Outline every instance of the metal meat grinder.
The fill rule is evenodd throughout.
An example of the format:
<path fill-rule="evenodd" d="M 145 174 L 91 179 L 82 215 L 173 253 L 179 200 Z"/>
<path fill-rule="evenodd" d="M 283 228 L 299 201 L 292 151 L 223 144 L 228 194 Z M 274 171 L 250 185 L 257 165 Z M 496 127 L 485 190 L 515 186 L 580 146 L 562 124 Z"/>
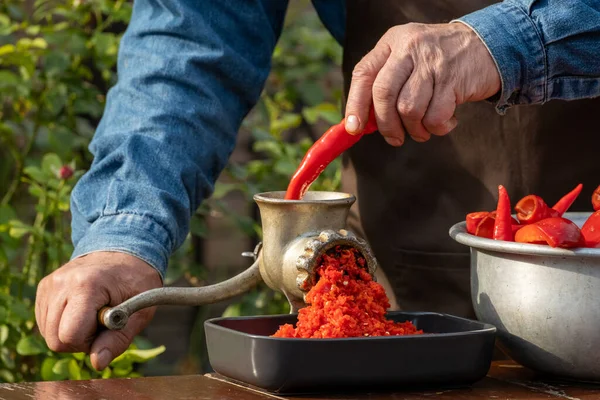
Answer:
<path fill-rule="evenodd" d="M 255 195 L 254 199 L 259 207 L 263 232 L 263 241 L 254 251 L 242 254 L 254 258 L 253 265 L 243 272 L 230 279 L 214 285 L 196 288 L 185 288 L 171 287 L 154 289 L 141 293 L 114 307 L 105 307 L 99 311 L 98 318 L 101 324 L 112 330 L 118 330 L 123 328 L 132 314 L 144 308 L 161 305 L 185 305 L 196 306 L 218 302 L 240 295 L 258 284 L 262 280 L 272 289 L 283 292 L 291 305 L 291 312 L 295 313 L 305 305 L 305 295 L 316 282 L 316 268 L 319 257 L 332 248 L 339 245 L 354 247 L 364 256 L 369 273 L 374 276 L 377 266 L 377 262 L 368 244 L 351 232 L 345 229 L 347 217 L 351 206 L 356 200 L 354 196 L 346 193 L 309 191 L 305 195 L 302 200 L 284 200 L 285 192 L 268 192 Z"/>

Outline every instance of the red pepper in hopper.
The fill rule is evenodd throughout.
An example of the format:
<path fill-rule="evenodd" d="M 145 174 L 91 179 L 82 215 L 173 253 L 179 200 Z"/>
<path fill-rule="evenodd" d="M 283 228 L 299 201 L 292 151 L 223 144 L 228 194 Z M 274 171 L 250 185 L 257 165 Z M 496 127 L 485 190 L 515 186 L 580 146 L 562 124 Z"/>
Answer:
<path fill-rule="evenodd" d="M 600 210 L 600 186 L 598 186 L 593 193 L 592 197 L 592 201 L 593 209 L 596 211 Z"/>
<path fill-rule="evenodd" d="M 570 207 L 582 191 L 583 186 L 580 182 L 572 191 L 568 193 L 564 196 L 551 208 L 559 214 L 556 216 L 562 216 Z"/>
<path fill-rule="evenodd" d="M 504 186 L 499 185 L 498 189 L 499 195 L 497 206 L 496 215 L 493 231 L 493 239 L 496 240 L 513 241 L 512 221 L 510 200 L 507 192 Z"/>
<path fill-rule="evenodd" d="M 582 227 L 581 232 L 584 238 L 586 247 L 600 248 L 600 211 L 595 211 L 586 221 Z"/>
<path fill-rule="evenodd" d="M 310 186 L 331 162 L 359 141 L 363 135 L 372 133 L 376 131 L 377 127 L 373 108 L 371 108 L 370 116 L 362 133 L 355 135 L 350 134 L 346 131 L 344 119 L 338 124 L 331 127 L 320 139 L 316 141 L 306 153 L 288 186 L 285 197 L 286 200 L 298 200 L 302 198 Z"/>
<path fill-rule="evenodd" d="M 559 217 L 558 212 L 548 206 L 541 197 L 534 195 L 528 195 L 523 198 L 516 204 L 515 209 L 517 212 L 517 219 L 523 224 L 530 224 L 551 217 Z"/>
<path fill-rule="evenodd" d="M 526 226 L 517 231 L 515 235 L 515 241 L 520 243 L 541 244 L 547 244 L 552 247 L 569 248 L 581 247 L 584 243 L 584 239 L 581 231 L 576 224 L 569 220 L 561 217 L 550 217 Z"/>

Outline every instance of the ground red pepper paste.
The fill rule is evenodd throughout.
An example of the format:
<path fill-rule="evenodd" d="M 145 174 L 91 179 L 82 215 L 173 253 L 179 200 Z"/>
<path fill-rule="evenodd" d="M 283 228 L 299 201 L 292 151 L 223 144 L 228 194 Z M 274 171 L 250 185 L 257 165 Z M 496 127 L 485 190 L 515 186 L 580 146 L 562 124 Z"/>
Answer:
<path fill-rule="evenodd" d="M 338 246 L 319 258 L 317 270 L 318 280 L 307 294 L 306 298 L 307 306 L 299 311 L 296 328 L 290 324 L 282 325 L 273 336 L 288 338 L 336 338 L 370 336 L 387 336 L 417 334 L 423 333 L 410 322 L 396 323 L 385 318 L 386 311 L 389 307 L 389 301 L 383 287 L 372 279 L 370 275 L 365 269 L 365 260 L 355 248 L 343 248 Z"/>

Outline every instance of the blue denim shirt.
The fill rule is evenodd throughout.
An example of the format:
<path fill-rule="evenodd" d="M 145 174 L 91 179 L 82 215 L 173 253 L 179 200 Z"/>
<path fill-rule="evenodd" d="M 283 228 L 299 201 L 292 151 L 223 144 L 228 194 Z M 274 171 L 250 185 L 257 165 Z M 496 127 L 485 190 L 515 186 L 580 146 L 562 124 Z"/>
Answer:
<path fill-rule="evenodd" d="M 72 236 L 75 246 L 73 258 L 95 251 L 108 250 L 128 253 L 143 259 L 164 275 L 169 257 L 183 242 L 188 233 L 190 218 L 203 199 L 211 194 L 214 182 L 226 164 L 235 144 L 237 132 L 243 119 L 256 102 L 269 72 L 272 52 L 282 29 L 287 2 L 282 0 L 135 0 L 132 19 L 119 48 L 117 85 L 110 90 L 104 115 L 90 146 L 94 159 L 91 169 L 79 181 L 72 195 Z M 576 99 L 600 95 L 600 0 L 575 1 L 553 0 L 507 0 L 463 17 L 459 21 L 472 27 L 484 41 L 495 60 L 502 78 L 502 89 L 497 100 L 498 112 L 519 104 L 543 103 L 552 99 Z M 343 43 L 345 18 L 345 0 L 312 0 L 322 20 L 338 42 Z"/>

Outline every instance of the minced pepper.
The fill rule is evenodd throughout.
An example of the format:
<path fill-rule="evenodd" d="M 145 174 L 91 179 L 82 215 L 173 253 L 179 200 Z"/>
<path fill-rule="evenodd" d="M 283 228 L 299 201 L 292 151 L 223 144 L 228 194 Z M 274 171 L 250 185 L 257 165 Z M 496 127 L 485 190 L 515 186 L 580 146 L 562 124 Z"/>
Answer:
<path fill-rule="evenodd" d="M 321 256 L 318 262 L 317 272 L 318 280 L 306 295 L 307 307 L 299 309 L 297 327 L 290 324 L 282 325 L 273 336 L 287 338 L 333 338 L 407 335 L 424 333 L 408 321 L 399 323 L 386 319 L 386 312 L 390 305 L 389 300 L 382 286 L 374 281 L 365 268 L 365 260 L 356 249 L 338 246 Z"/>

